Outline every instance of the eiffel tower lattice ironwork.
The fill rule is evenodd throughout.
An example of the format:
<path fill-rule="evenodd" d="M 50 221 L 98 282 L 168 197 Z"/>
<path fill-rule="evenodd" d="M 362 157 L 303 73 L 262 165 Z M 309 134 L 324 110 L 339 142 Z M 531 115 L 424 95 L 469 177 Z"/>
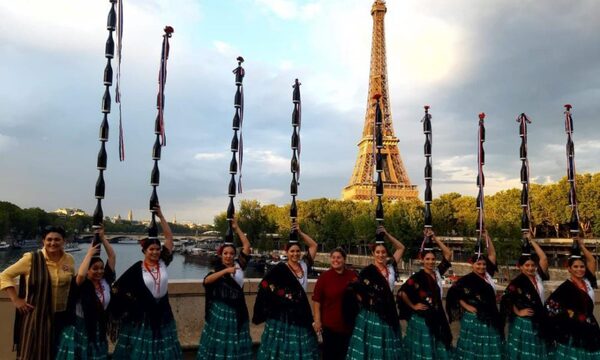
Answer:
<path fill-rule="evenodd" d="M 384 19 L 387 9 L 384 0 L 375 0 L 372 7 L 371 12 L 373 19 L 373 26 L 369 86 L 365 121 L 362 138 L 358 144 L 359 152 L 350 182 L 342 191 L 343 200 L 370 200 L 374 194 L 374 184 L 373 177 L 375 161 L 374 132 L 375 110 L 373 96 L 381 93 L 381 107 L 383 114 L 383 147 L 382 151 L 383 159 L 383 170 L 382 174 L 384 185 L 384 198 L 390 200 L 413 198 L 418 196 L 416 185 L 412 185 L 409 178 L 400 155 L 398 144 L 399 140 L 394 133 L 390 108 L 387 74 Z"/>

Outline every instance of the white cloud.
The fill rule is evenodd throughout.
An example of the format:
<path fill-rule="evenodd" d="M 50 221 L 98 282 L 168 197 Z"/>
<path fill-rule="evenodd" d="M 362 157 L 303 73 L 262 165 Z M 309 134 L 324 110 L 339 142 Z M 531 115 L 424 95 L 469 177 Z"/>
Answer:
<path fill-rule="evenodd" d="M 253 168 L 258 168 L 263 169 L 264 172 L 268 174 L 274 174 L 289 173 L 290 159 L 286 157 L 282 157 L 271 150 L 267 150 L 248 148 L 244 150 L 244 160 L 256 164 Z"/>
<path fill-rule="evenodd" d="M 214 48 L 220 53 L 220 54 L 228 56 L 232 55 L 234 52 L 234 50 L 231 45 L 225 42 L 217 40 L 213 41 Z"/>
<path fill-rule="evenodd" d="M 4 151 L 10 148 L 18 145 L 18 141 L 16 139 L 0 133 L 0 152 Z"/>
<path fill-rule="evenodd" d="M 244 189 L 243 193 L 238 195 L 240 199 L 245 199 L 258 200 L 262 204 L 268 204 L 279 203 L 287 195 L 284 191 L 272 189 L 264 188 L 258 188 L 254 189 Z"/>
<path fill-rule="evenodd" d="M 298 8 L 296 4 L 292 1 L 286 0 L 257 0 L 257 3 L 271 12 L 277 16 L 283 19 L 291 19 L 295 18 L 298 14 Z"/>
<path fill-rule="evenodd" d="M 309 20 L 318 15 L 321 11 L 321 5 L 315 2 L 302 5 L 298 5 L 295 1 L 287 0 L 256 0 L 257 4 L 281 19 L 288 20 L 299 18 L 303 20 Z"/>
<path fill-rule="evenodd" d="M 194 159 L 199 160 L 216 160 L 225 158 L 228 153 L 226 152 L 217 152 L 215 153 L 198 153 L 194 155 Z"/>
<path fill-rule="evenodd" d="M 280 63 L 279 67 L 281 71 L 287 71 L 293 68 L 294 64 L 293 61 L 289 60 L 282 60 Z"/>

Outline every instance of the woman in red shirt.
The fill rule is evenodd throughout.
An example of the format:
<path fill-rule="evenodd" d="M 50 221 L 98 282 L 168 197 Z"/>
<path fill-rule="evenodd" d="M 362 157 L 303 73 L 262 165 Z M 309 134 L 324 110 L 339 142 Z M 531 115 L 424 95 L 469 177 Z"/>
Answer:
<path fill-rule="evenodd" d="M 352 330 L 351 325 L 347 324 L 344 318 L 342 310 L 342 300 L 349 283 L 357 279 L 357 274 L 352 270 L 346 269 L 346 252 L 339 247 L 330 252 L 330 260 L 331 268 L 320 275 L 316 283 L 312 297 L 314 320 L 313 326 L 316 332 L 322 334 L 323 340 L 323 358 L 335 360 L 340 359 L 345 359 Z"/>

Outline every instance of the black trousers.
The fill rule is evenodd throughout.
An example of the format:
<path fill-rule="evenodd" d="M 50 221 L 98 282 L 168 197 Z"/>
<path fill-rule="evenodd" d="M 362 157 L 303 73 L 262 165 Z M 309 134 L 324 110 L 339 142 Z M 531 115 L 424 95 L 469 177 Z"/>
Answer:
<path fill-rule="evenodd" d="M 323 360 L 341 360 L 345 359 L 349 344 L 351 334 L 346 334 L 332 331 L 324 327 L 322 332 L 323 340 L 322 348 Z"/>

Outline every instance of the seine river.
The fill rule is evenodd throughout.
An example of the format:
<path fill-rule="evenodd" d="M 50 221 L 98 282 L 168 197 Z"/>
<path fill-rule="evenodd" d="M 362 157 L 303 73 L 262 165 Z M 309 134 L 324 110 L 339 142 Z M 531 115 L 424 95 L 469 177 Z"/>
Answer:
<path fill-rule="evenodd" d="M 194 261 L 194 258 L 184 256 L 180 254 L 175 254 L 173 260 L 168 269 L 169 279 L 203 279 L 209 270 L 208 266 Z M 140 246 L 136 244 L 111 244 L 117 254 L 116 269 L 117 277 L 121 274 L 135 262 L 144 258 Z M 8 251 L 0 251 L 0 272 L 4 269 L 20 259 L 23 253 L 32 250 L 10 250 Z M 89 244 L 78 244 L 82 250 L 70 253 L 75 259 L 76 272 L 89 246 Z M 104 250 L 101 257 L 106 258 Z"/>

